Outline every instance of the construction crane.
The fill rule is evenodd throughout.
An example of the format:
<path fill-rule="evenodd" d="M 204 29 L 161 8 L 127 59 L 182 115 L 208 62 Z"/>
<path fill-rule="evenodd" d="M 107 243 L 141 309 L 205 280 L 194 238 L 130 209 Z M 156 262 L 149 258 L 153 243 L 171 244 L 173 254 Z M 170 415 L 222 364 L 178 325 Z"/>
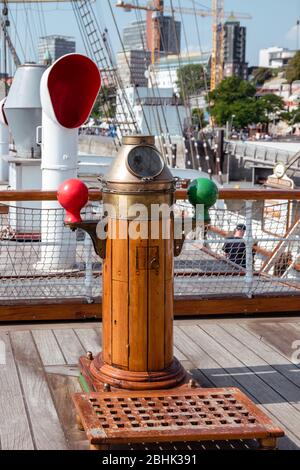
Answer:
<path fill-rule="evenodd" d="M 211 79 L 210 88 L 212 92 L 223 79 L 224 53 L 224 47 L 223 40 L 224 36 L 223 31 L 223 24 L 225 12 L 224 11 L 224 0 L 212 0 L 212 6 L 213 28 L 213 45 L 211 59 Z"/>
<path fill-rule="evenodd" d="M 152 2 L 146 5 L 140 4 L 135 4 L 123 1 L 119 1 L 115 6 L 123 9 L 127 12 L 134 10 L 142 10 L 147 12 L 146 29 L 147 48 L 151 51 L 152 59 L 152 64 L 159 58 L 161 45 L 160 28 L 157 18 L 153 19 L 153 13 L 158 12 L 161 17 L 164 12 L 173 14 L 178 12 L 184 14 L 194 15 L 202 17 L 213 17 L 213 43 L 211 65 L 211 91 L 218 85 L 223 77 L 223 23 L 225 18 L 246 19 L 250 19 L 253 17 L 246 13 L 224 12 L 224 0 L 212 0 L 212 8 L 207 10 L 203 9 L 171 7 L 166 7 L 163 0 L 152 0 Z"/>

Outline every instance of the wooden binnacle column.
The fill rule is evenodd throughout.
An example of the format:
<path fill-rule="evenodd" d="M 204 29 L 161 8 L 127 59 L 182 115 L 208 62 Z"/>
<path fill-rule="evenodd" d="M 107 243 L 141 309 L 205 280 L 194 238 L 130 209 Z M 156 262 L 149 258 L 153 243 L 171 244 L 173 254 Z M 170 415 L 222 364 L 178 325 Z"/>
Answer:
<path fill-rule="evenodd" d="M 103 351 L 90 363 L 90 373 L 95 380 L 121 388 L 136 390 L 171 388 L 184 381 L 186 374 L 179 362 L 173 357 L 173 300 L 174 292 L 173 259 L 174 231 L 173 218 L 171 210 L 174 202 L 175 183 L 172 175 L 154 146 L 154 138 L 138 136 L 124 138 L 124 145 L 104 183 L 103 194 L 104 207 L 108 206 L 112 211 L 108 209 L 107 226 L 106 254 L 103 263 L 103 305 L 102 312 L 103 332 L 102 339 Z M 141 209 L 138 214 L 134 207 Z"/>
<path fill-rule="evenodd" d="M 178 361 L 173 356 L 173 219 L 163 215 L 158 218 L 152 218 L 136 221 L 129 218 L 108 219 L 108 236 L 106 244 L 106 255 L 103 266 L 103 308 L 102 312 L 103 332 L 102 339 L 103 351 L 92 363 L 90 369 L 95 378 L 111 385 L 131 389 L 152 389 L 173 387 L 184 379 L 185 373 Z M 173 199 L 173 194 L 169 193 L 160 198 L 169 206 Z"/>
<path fill-rule="evenodd" d="M 154 138 L 150 136 L 128 136 L 123 139 L 123 144 L 108 174 L 102 181 L 103 185 L 102 191 L 105 217 L 101 222 L 102 229 L 105 225 L 105 240 L 99 240 L 101 230 L 96 231 L 94 222 L 71 223 L 71 228 L 81 227 L 91 235 L 96 250 L 103 260 L 102 339 L 102 352 L 94 358 L 91 356 L 80 358 L 81 372 L 91 389 L 101 390 L 113 387 L 131 390 L 146 390 L 172 388 L 184 382 L 186 378 L 186 372 L 173 354 L 173 295 L 174 277 L 173 273 L 174 227 L 172 208 L 174 201 L 175 181 L 171 173 L 154 145 Z"/>

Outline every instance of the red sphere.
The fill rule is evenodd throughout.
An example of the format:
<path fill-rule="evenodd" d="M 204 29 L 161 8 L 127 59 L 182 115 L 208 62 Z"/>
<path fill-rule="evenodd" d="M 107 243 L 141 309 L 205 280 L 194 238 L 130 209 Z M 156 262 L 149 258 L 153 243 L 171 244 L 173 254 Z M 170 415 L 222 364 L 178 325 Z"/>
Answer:
<path fill-rule="evenodd" d="M 62 207 L 66 209 L 66 214 L 65 223 L 77 223 L 82 221 L 80 214 L 81 209 L 85 206 L 88 201 L 88 188 L 83 182 L 78 179 L 69 179 L 62 183 L 59 187 L 57 193 L 57 198 Z"/>

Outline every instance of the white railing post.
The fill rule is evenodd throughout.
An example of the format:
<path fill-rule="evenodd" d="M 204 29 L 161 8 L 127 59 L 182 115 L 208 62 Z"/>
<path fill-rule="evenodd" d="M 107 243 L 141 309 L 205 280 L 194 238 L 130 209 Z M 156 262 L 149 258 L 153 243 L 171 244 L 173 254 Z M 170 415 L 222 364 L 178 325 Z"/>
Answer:
<path fill-rule="evenodd" d="M 245 237 L 246 251 L 246 275 L 245 273 L 246 293 L 249 298 L 253 297 L 252 296 L 253 278 L 253 242 L 252 223 L 253 205 L 253 201 L 246 200 L 246 233 Z"/>

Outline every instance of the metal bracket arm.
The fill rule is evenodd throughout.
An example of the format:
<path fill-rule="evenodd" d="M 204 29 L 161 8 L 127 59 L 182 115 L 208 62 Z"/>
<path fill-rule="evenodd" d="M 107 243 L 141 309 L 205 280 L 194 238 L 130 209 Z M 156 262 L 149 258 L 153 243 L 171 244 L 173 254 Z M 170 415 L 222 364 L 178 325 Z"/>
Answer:
<path fill-rule="evenodd" d="M 97 233 L 97 226 L 99 222 L 100 221 L 81 221 L 83 222 L 71 223 L 65 223 L 64 225 L 69 228 L 73 231 L 80 229 L 88 233 L 93 243 L 94 249 L 96 253 L 101 259 L 105 259 L 106 253 L 106 239 L 103 240 L 98 238 Z"/>

